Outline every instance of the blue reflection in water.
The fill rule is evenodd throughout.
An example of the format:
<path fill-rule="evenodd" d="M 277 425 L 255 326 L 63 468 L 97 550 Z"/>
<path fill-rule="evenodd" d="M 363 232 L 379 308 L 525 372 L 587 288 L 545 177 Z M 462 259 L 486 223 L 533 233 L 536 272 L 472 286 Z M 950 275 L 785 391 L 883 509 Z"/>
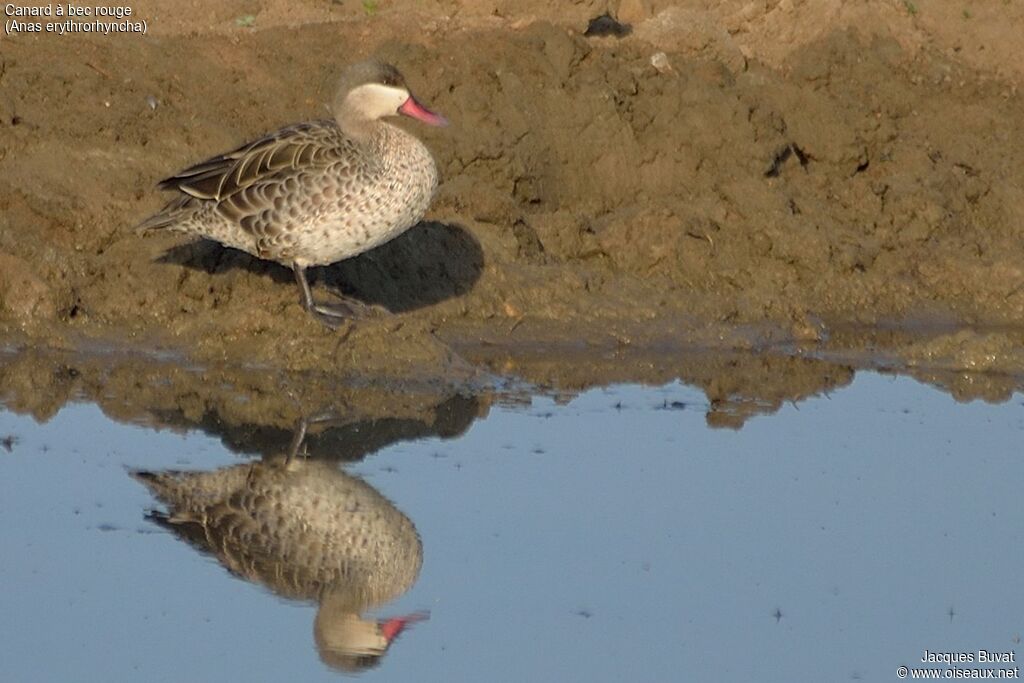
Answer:
<path fill-rule="evenodd" d="M 457 439 L 426 438 L 393 444 L 348 467 L 412 519 L 423 541 L 423 568 L 412 590 L 377 611 L 400 615 L 429 609 L 431 620 L 408 631 L 366 679 L 430 681 L 617 680 L 893 680 L 898 665 L 915 665 L 924 651 L 1014 650 L 1023 626 L 1024 596 L 1016 589 L 1024 515 L 1019 502 L 1024 468 L 1019 449 L 1024 421 L 1018 400 L 1001 405 L 963 404 L 914 381 L 866 373 L 841 391 L 747 421 L 739 431 L 708 429 L 703 394 L 692 388 L 622 386 L 587 392 L 563 406 L 541 396 L 529 406 L 496 406 Z M 0 413 L 0 436 L 15 435 L 10 452 L 0 448 L 0 643 L 0 681 L 337 680 L 317 656 L 312 632 L 316 605 L 280 599 L 255 583 L 232 578 L 219 562 L 144 520 L 156 503 L 128 474 L 129 468 L 207 470 L 240 463 L 219 442 L 199 433 L 180 435 L 113 423 L 89 405 L 74 405 L 43 425 L 9 413 Z"/>

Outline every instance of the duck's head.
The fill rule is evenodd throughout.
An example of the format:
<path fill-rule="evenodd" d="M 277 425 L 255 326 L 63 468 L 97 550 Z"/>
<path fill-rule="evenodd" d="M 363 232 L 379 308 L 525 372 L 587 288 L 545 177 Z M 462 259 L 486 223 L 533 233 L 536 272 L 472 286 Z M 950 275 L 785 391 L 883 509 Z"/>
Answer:
<path fill-rule="evenodd" d="M 420 612 L 380 621 L 362 618 L 354 613 L 338 614 L 322 606 L 317 615 L 314 628 L 314 635 L 320 659 L 329 666 L 337 670 L 355 673 L 374 667 L 379 663 L 397 637 L 411 625 L 429 618 L 429 613 Z"/>
<path fill-rule="evenodd" d="M 448 122 L 444 117 L 426 108 L 415 99 L 407 87 L 403 76 L 394 66 L 374 60 L 349 66 L 342 75 L 332 108 L 335 116 L 341 126 L 347 130 L 364 128 L 371 123 L 388 116 L 405 115 L 433 126 L 445 126 Z"/>

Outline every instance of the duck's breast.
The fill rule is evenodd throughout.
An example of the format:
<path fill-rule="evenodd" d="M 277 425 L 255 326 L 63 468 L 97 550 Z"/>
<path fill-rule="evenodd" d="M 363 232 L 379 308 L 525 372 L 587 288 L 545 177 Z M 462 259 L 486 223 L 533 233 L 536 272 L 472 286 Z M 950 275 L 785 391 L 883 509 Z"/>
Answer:
<path fill-rule="evenodd" d="M 380 156 L 334 171 L 342 175 L 325 190 L 311 187 L 309 191 L 327 196 L 306 226 L 296 226 L 298 233 L 294 242 L 294 259 L 302 265 L 326 265 L 363 253 L 395 238 L 417 223 L 427 210 L 438 185 L 438 172 L 433 158 L 426 146 L 413 136 L 395 127 L 390 127 Z"/>

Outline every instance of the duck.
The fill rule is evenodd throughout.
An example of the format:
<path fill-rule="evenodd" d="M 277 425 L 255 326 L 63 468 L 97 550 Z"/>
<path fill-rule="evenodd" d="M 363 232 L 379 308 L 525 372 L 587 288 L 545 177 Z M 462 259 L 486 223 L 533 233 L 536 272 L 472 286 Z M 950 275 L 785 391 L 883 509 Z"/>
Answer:
<path fill-rule="evenodd" d="M 264 587 L 286 599 L 319 603 L 314 623 L 314 640 L 322 661 L 335 670 L 357 671 L 378 665 L 392 643 L 409 626 L 428 617 L 424 611 L 385 619 L 364 618 L 361 614 L 406 592 L 417 579 L 422 563 L 422 542 L 411 520 L 367 482 L 327 462 L 293 457 L 254 461 L 210 471 L 131 471 L 168 510 L 151 512 L 149 518 L 204 553 L 214 556 L 231 574 Z"/>
<path fill-rule="evenodd" d="M 349 66 L 342 73 L 330 108 L 333 118 L 289 125 L 226 153 L 209 158 L 157 183 L 159 188 L 178 193 L 160 211 L 136 226 L 140 234 L 171 231 L 202 237 L 291 268 L 300 290 L 301 307 L 332 329 L 348 318 L 360 317 L 368 307 L 335 291 L 337 303 L 316 302 L 305 271 L 310 267 L 328 265 L 360 254 L 396 238 L 421 220 L 437 190 L 439 174 L 431 151 L 415 136 L 385 119 L 402 115 L 432 126 L 448 126 L 446 117 L 425 107 L 414 97 L 396 66 L 374 59 Z"/>

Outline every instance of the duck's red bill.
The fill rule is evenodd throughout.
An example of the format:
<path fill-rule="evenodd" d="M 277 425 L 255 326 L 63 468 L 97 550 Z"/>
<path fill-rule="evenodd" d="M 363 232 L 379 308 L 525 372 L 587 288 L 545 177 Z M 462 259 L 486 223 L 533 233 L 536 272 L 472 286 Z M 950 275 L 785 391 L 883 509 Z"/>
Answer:
<path fill-rule="evenodd" d="M 418 612 L 402 617 L 391 618 L 380 624 L 380 629 L 382 634 L 389 643 L 400 634 L 409 626 L 417 622 L 429 619 L 429 612 Z"/>
<path fill-rule="evenodd" d="M 403 114 L 421 121 L 429 125 L 436 126 L 447 126 L 449 122 L 444 116 L 431 111 L 424 107 L 411 96 L 400 106 L 398 111 Z"/>

